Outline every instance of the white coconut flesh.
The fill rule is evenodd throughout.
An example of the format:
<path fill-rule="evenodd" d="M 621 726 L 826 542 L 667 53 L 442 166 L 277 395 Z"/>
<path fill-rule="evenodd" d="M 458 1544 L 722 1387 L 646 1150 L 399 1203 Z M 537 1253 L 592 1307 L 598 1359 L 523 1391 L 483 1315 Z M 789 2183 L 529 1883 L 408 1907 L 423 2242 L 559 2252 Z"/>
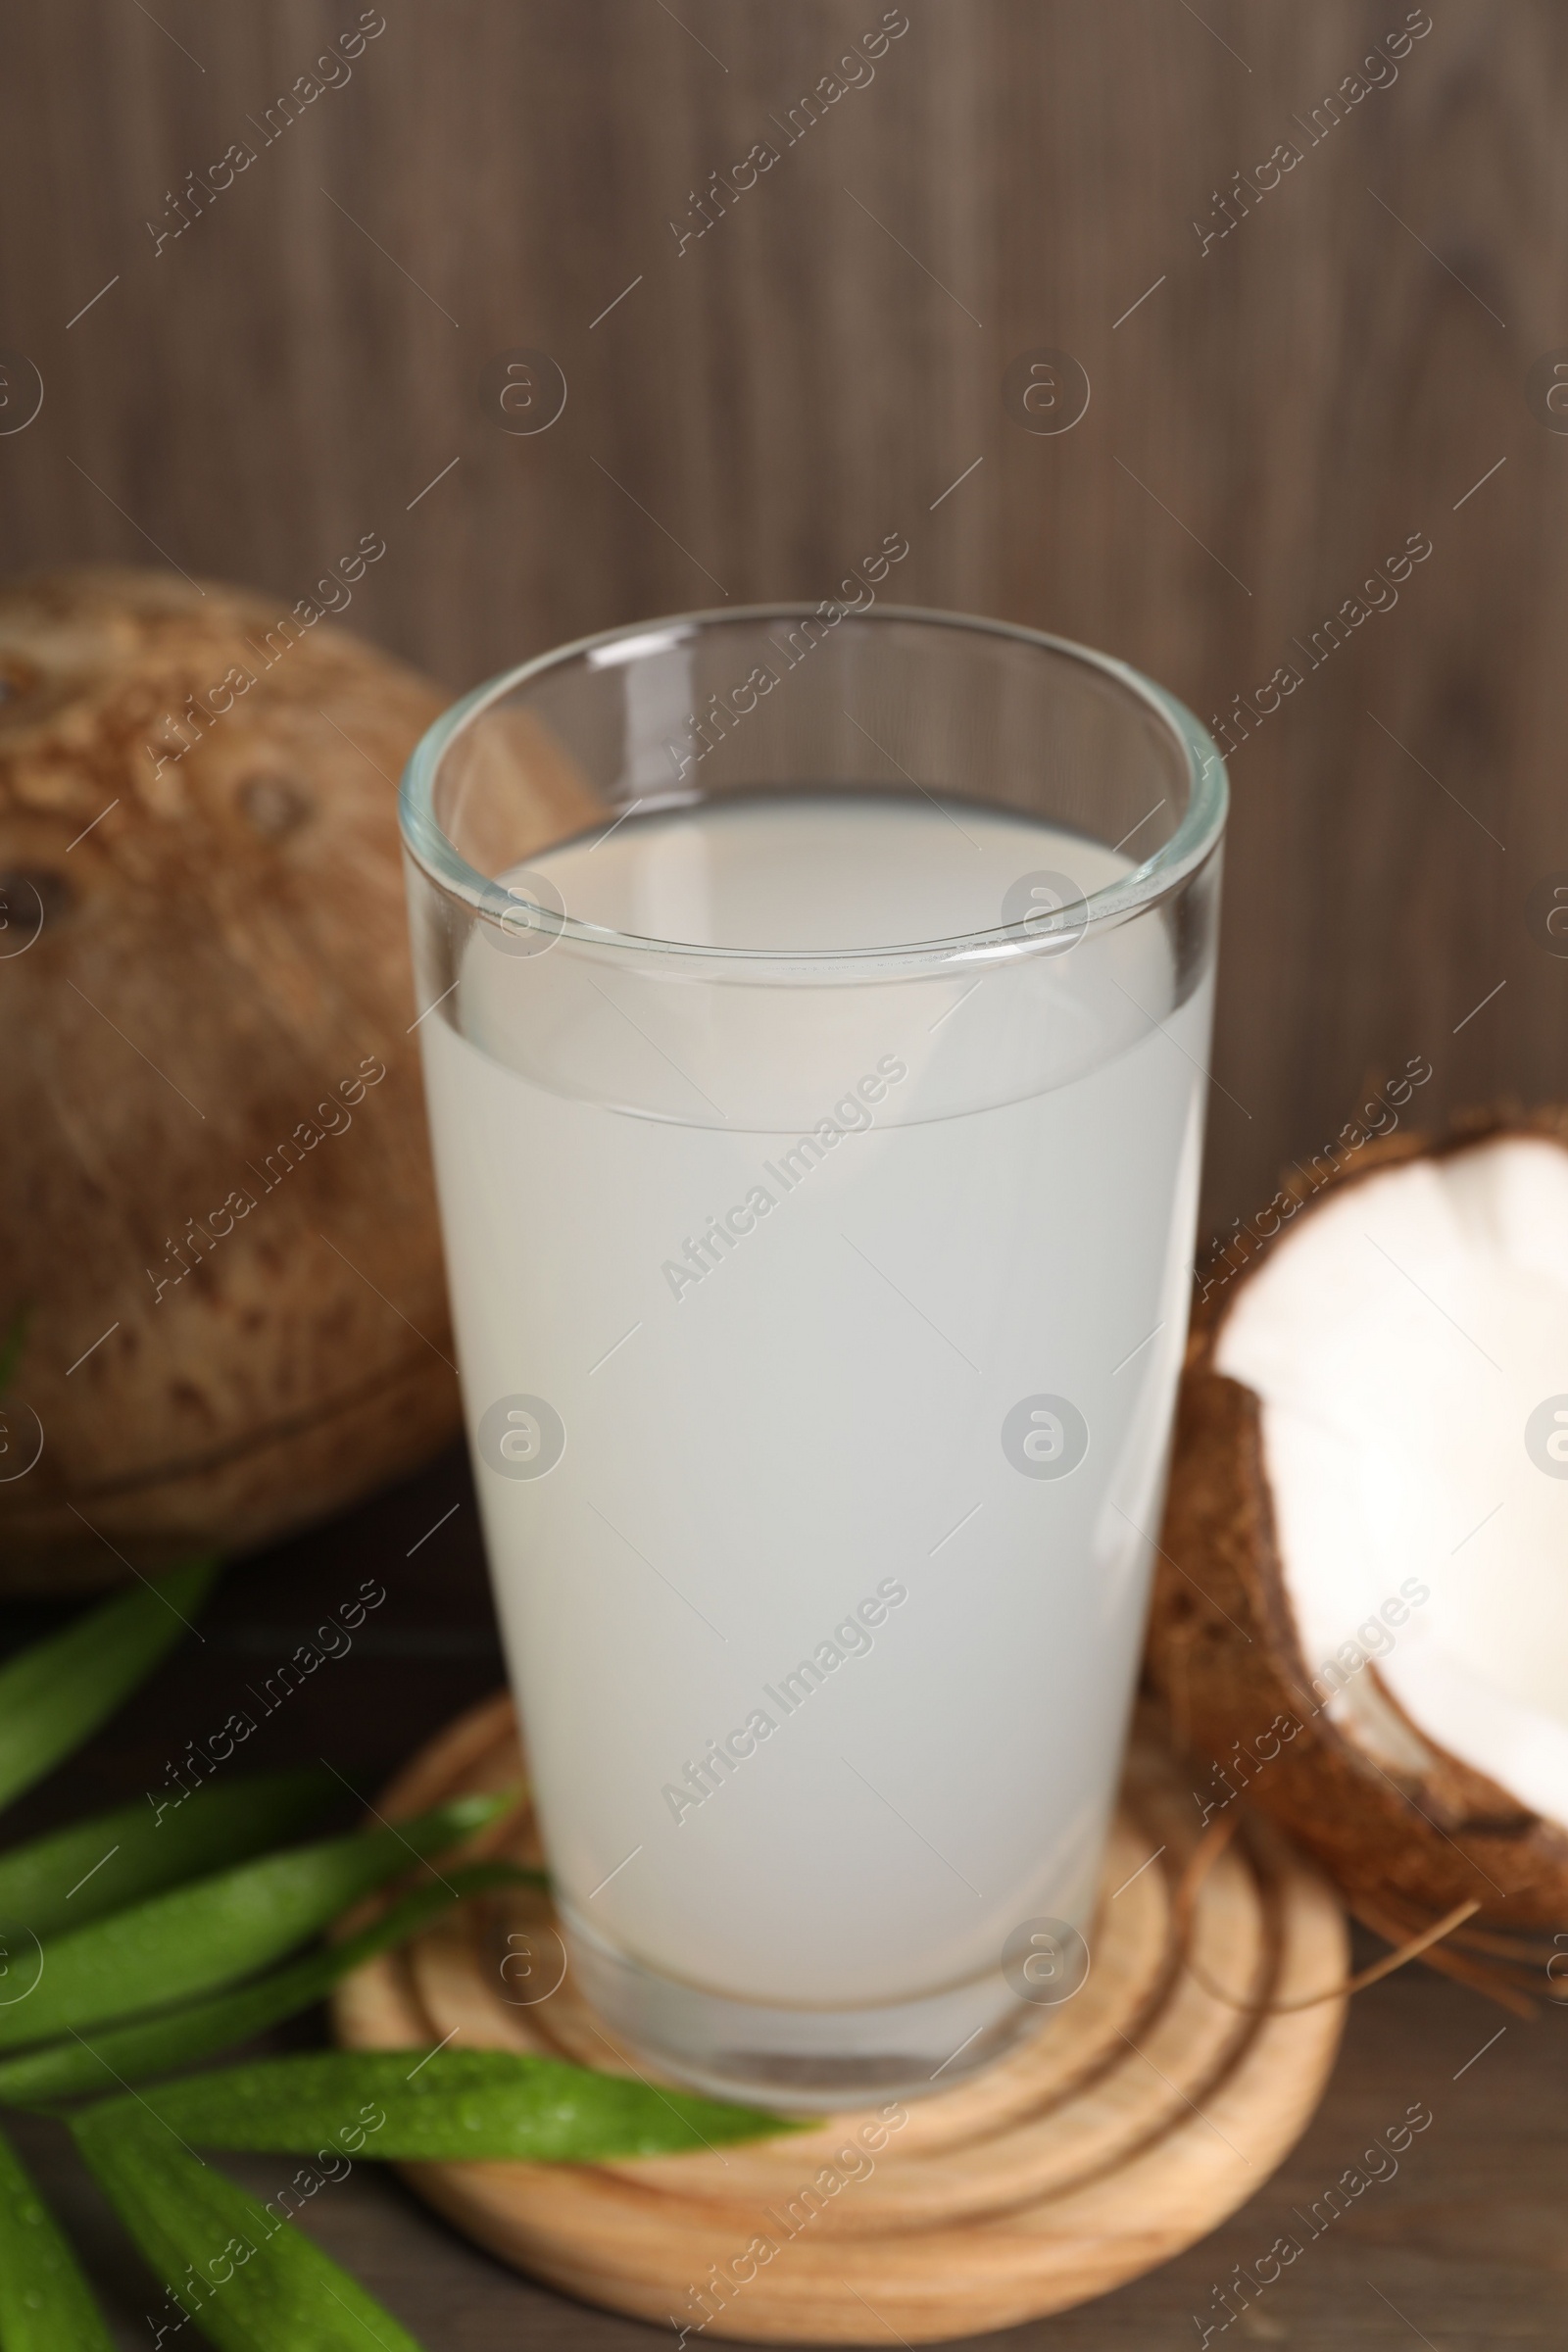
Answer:
<path fill-rule="evenodd" d="M 1285 1592 L 1312 1687 L 1307 1697 L 1386 1768 L 1419 1772 L 1433 1761 L 1418 1734 L 1500 1786 L 1524 1807 L 1568 1828 L 1568 1477 L 1541 1467 L 1526 1446 L 1526 1422 L 1553 1397 L 1568 1405 L 1568 1151 L 1545 1139 L 1506 1135 L 1439 1158 L 1417 1157 L 1339 1188 L 1289 1228 L 1237 1294 L 1220 1333 L 1215 1368 L 1257 1393 Z"/>

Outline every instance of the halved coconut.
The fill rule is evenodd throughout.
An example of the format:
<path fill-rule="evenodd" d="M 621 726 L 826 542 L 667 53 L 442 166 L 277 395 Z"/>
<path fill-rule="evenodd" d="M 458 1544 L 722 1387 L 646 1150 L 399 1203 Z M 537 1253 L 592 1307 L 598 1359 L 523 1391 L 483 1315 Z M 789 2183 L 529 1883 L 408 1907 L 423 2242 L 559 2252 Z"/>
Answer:
<path fill-rule="evenodd" d="M 1308 1203 L 1298 1186 L 1278 1204 L 1279 1231 L 1260 1254 L 1214 1289 L 1190 1341 L 1150 1644 L 1150 1667 L 1181 1734 L 1215 1762 L 1194 1792 L 1199 1813 L 1210 1819 L 1244 1791 L 1323 1859 L 1365 1917 L 1405 1929 L 1471 1897 L 1508 1927 L 1568 1926 L 1568 1119 L 1559 1116 L 1473 1129 L 1434 1149 L 1405 1138 L 1369 1146 Z"/>

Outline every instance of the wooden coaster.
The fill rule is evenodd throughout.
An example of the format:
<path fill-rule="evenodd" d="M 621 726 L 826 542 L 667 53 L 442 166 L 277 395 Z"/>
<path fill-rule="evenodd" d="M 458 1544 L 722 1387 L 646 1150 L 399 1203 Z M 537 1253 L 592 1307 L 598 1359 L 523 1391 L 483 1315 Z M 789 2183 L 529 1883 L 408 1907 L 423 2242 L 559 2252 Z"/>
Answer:
<path fill-rule="evenodd" d="M 585 2300 L 660 2324 L 747 2340 L 887 2343 L 967 2335 L 1057 2312 L 1152 2269 L 1217 2226 L 1258 2188 L 1302 2132 L 1322 2093 L 1341 2038 L 1344 2001 L 1260 2017 L 1210 1995 L 1174 1950 L 1171 1898 L 1197 1836 L 1197 1810 L 1171 1757 L 1144 1735 L 1132 1748 L 1106 1859 L 1089 1981 L 1070 2002 L 1043 2013 L 1040 2031 L 982 2075 L 901 2108 L 836 2115 L 809 2132 L 719 2152 L 586 2167 L 471 2163 L 406 2166 L 410 2182 L 459 2228 L 505 2260 Z M 511 1892 L 468 1902 L 416 1940 L 347 1979 L 334 2002 L 337 2034 L 349 2047 L 426 2046 L 459 2034 L 465 2046 L 535 2051 L 616 2072 L 648 2071 L 616 2047 L 578 1996 L 544 1897 Z M 1283 2002 L 1342 1982 L 1348 1964 L 1345 1916 L 1325 1880 L 1252 1818 L 1201 1884 L 1190 1948 L 1200 1969 L 1241 2000 Z M 400 1777 L 381 1803 L 394 1818 L 467 1790 L 516 1787 L 523 1772 L 511 1701 L 503 1694 L 462 1717 Z M 538 1860 L 533 1820 L 515 1815 L 480 1850 Z"/>

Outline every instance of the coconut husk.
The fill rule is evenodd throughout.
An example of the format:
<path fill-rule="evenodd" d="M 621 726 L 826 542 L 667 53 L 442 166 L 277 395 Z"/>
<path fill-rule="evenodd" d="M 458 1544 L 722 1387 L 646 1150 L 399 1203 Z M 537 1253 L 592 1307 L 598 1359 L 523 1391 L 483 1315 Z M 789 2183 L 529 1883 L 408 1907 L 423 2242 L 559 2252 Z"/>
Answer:
<path fill-rule="evenodd" d="M 101 1582 L 199 1545 L 251 1546 L 332 1511 L 419 1463 L 456 1431 L 458 1402 L 420 1089 L 396 815 L 396 781 L 410 749 L 445 701 L 438 688 L 328 620 L 282 622 L 277 601 L 160 572 L 89 568 L 23 580 L 0 593 L 0 1004 L 8 1045 L 0 1070 L 0 1327 L 26 1326 L 5 1409 L 14 1442 L 40 1422 L 44 1448 L 27 1474 L 0 1482 L 0 1587 L 42 1590 Z"/>

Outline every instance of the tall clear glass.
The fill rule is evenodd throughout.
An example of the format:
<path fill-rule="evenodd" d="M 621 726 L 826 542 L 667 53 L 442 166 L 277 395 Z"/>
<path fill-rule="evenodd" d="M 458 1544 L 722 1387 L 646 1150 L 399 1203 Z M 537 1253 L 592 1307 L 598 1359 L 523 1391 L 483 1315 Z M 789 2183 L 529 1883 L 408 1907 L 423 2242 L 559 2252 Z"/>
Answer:
<path fill-rule="evenodd" d="M 1202 1132 L 1225 773 L 1208 736 L 1177 702 L 1119 662 L 1018 627 L 871 603 L 700 612 L 614 631 L 531 662 L 471 694 L 433 726 L 410 762 L 402 800 L 425 1075 L 469 1435 L 491 1570 L 560 1907 L 578 1984 L 628 2049 L 718 2093 L 803 2109 L 945 2087 L 1036 2026 L 1091 1956 L 1099 1869 L 1127 1727 L 1187 1310 Z"/>

